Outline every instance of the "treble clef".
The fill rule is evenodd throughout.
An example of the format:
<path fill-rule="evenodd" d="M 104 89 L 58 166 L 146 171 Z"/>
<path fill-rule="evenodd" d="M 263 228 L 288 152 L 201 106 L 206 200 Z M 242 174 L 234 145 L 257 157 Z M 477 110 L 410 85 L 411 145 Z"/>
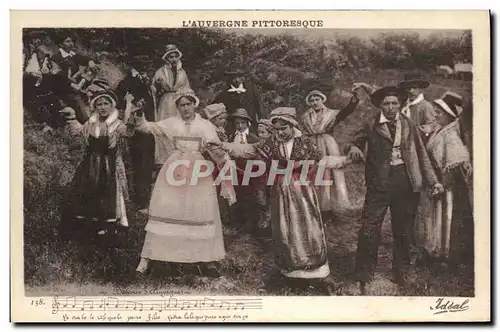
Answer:
<path fill-rule="evenodd" d="M 52 309 L 53 307 L 52 314 L 55 314 L 59 312 L 59 308 L 60 304 L 58 300 L 58 297 L 56 296 L 54 296 L 53 300 Z"/>

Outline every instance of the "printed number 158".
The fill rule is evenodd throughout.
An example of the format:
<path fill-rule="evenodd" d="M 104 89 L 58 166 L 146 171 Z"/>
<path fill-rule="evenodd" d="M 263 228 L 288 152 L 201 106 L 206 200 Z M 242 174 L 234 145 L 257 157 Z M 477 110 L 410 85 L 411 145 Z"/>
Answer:
<path fill-rule="evenodd" d="M 44 299 L 39 299 L 37 300 L 32 300 L 31 302 L 31 306 L 40 306 L 45 304 L 46 303 L 42 300 Z"/>

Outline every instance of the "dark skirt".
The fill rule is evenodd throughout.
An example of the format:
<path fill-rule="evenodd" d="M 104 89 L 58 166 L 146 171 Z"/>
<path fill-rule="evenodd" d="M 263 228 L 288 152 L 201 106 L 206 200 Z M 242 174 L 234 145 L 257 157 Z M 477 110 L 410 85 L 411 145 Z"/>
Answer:
<path fill-rule="evenodd" d="M 99 231 L 106 231 L 106 234 L 116 234 L 117 187 L 116 172 L 116 152 L 108 147 L 108 137 L 104 136 L 97 138 L 90 136 L 87 151 L 82 161 L 78 166 L 65 204 L 63 208 L 63 218 L 61 222 L 61 232 L 64 237 L 89 239 L 96 235 Z"/>

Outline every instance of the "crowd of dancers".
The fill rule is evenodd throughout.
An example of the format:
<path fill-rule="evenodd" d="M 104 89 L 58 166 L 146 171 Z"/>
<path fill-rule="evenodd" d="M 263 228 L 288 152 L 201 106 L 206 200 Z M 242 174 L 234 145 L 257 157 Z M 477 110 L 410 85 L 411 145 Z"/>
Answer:
<path fill-rule="evenodd" d="M 162 58 L 163 64 L 150 79 L 146 72 L 152 61 L 145 55 L 131 56 L 124 65 L 125 76 L 114 90 L 106 81 L 98 79 L 99 61 L 76 53 L 71 36 L 60 40 L 58 53 L 54 56 L 46 53 L 38 35 L 31 35 L 24 71 L 24 104 L 35 120 L 43 124 L 43 132 L 65 126 L 71 135 L 80 139 L 85 149 L 63 206 L 60 233 L 65 238 L 103 239 L 108 244 L 130 226 L 130 201 L 139 213 L 147 216 L 146 235 L 135 272 L 144 276 L 150 269 L 150 261 L 197 264 L 202 275 L 215 278 L 221 275 L 218 263 L 225 258 L 223 227 L 234 227 L 257 238 L 272 241 L 280 278 L 318 283 L 330 295 L 339 293 L 339 283 L 329 272 L 334 261 L 329 261 L 325 227 L 339 210 L 351 208 L 343 167 L 364 161 L 367 192 L 362 212 L 354 277 L 363 291 L 374 276 L 384 217 L 390 208 L 393 239 L 392 280 L 401 286 L 413 282 L 412 271 L 417 265 L 436 263 L 470 264 L 473 259 L 472 170 L 470 149 L 461 122 L 464 112 L 463 97 L 449 90 L 435 101 L 425 100 L 424 91 L 431 83 L 419 77 L 409 76 L 394 86 L 377 87 L 362 83 L 354 83 L 350 103 L 341 110 L 327 108 L 327 95 L 316 89 L 303 97 L 309 109 L 299 116 L 293 107 L 278 107 L 269 111 L 262 107 L 258 89 L 246 78 L 243 69 L 231 69 L 226 72 L 227 86 L 203 108 L 182 66 L 182 52 L 174 45 L 167 45 Z M 355 111 L 360 100 L 362 89 L 378 111 L 376 116 L 360 123 L 352 141 L 344 146 L 339 145 L 333 135 L 334 128 Z M 189 178 L 196 161 L 209 160 L 215 165 L 210 176 L 203 177 L 194 185 L 174 186 L 167 180 L 172 163 L 187 161 L 186 167 L 175 170 L 174 177 Z M 248 163 L 257 159 L 267 165 L 264 174 L 250 179 L 248 185 L 242 183 Z M 236 165 L 236 182 L 215 180 L 231 161 Z M 323 180 L 331 181 L 328 186 L 303 181 L 296 183 L 303 173 L 312 180 L 321 169 Z M 133 179 L 133 191 L 129 187 L 124 151 L 130 151 Z M 270 184 L 267 179 L 271 169 L 279 173 Z M 312 162 L 312 167 L 305 169 L 305 161 Z M 292 183 L 285 181 L 286 175 L 292 176 Z"/>

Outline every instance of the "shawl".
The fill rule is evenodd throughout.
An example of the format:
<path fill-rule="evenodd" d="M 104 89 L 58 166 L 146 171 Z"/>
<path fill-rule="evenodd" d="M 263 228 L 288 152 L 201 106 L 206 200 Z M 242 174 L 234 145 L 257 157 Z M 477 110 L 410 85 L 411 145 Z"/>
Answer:
<path fill-rule="evenodd" d="M 216 127 L 217 136 L 221 142 L 228 142 L 228 137 L 226 132 L 224 128 L 222 128 Z"/>
<path fill-rule="evenodd" d="M 466 173 L 466 177 L 470 179 L 472 172 L 472 166 L 469 153 L 462 141 L 460 137 L 459 120 L 454 120 L 453 122 L 435 131 L 429 139 L 427 146 L 427 150 L 432 158 L 435 166 L 445 178 L 454 169 L 457 167 L 463 167 Z"/>
<path fill-rule="evenodd" d="M 183 62 L 179 61 L 176 68 L 178 73 L 173 73 L 171 65 L 167 63 L 157 70 L 154 76 L 153 80 L 154 84 L 160 85 L 167 93 L 171 92 L 175 92 L 181 89 L 189 89 L 190 85 L 186 73 L 182 67 L 182 63 Z"/>
<path fill-rule="evenodd" d="M 307 134 L 311 135 L 332 134 L 335 121 L 338 114 L 340 110 L 335 110 L 324 107 L 321 111 L 317 112 L 312 108 L 305 112 L 301 119 L 302 124 L 302 128 L 306 131 Z"/>

